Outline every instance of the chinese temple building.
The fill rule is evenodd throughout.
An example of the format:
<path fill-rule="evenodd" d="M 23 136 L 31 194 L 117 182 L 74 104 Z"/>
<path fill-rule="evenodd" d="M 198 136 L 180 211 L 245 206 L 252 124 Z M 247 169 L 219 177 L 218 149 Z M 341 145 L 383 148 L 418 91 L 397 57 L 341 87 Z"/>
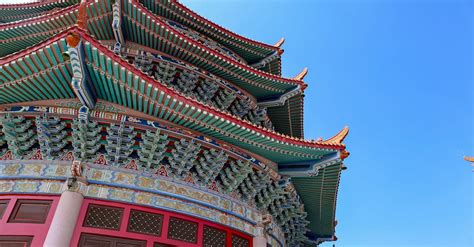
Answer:
<path fill-rule="evenodd" d="M 272 45 L 251 40 L 234 33 L 202 17 L 175 0 L 47 0 L 32 3 L 0 5 L 0 246 L 52 246 L 151 247 L 182 246 L 245 247 L 316 246 L 322 242 L 335 240 L 335 214 L 338 189 L 344 159 L 349 156 L 343 141 L 348 133 L 347 127 L 329 139 L 305 140 L 303 134 L 303 105 L 306 69 L 293 78 L 281 77 L 281 62 L 283 39 Z"/>

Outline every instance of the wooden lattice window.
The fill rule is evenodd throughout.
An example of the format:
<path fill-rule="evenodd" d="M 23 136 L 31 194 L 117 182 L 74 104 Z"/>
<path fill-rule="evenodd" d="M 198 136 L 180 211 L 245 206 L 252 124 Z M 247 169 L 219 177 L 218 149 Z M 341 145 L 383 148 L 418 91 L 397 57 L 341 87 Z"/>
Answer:
<path fill-rule="evenodd" d="M 159 214 L 150 213 L 136 210 L 131 210 L 130 216 L 128 224 L 128 231 L 133 232 L 161 236 L 162 227 L 163 223 L 163 215 Z"/>
<path fill-rule="evenodd" d="M 99 205 L 93 204 L 89 204 L 85 220 L 84 221 L 84 226 L 87 227 L 102 228 L 114 230 L 119 230 L 122 217 L 123 213 L 123 208 L 121 208 Z"/>
<path fill-rule="evenodd" d="M 3 215 L 4 214 L 9 202 L 9 200 L 0 200 L 0 219 L 2 219 Z"/>
<path fill-rule="evenodd" d="M 207 247 L 225 247 L 226 245 L 226 232 L 206 225 L 205 227 L 204 225 L 204 246 Z"/>
<path fill-rule="evenodd" d="M 116 237 L 99 235 L 82 233 L 80 239 L 78 246 L 81 247 L 146 247 L 146 241 L 142 240 L 138 240 L 121 238 Z"/>
<path fill-rule="evenodd" d="M 171 239 L 183 241 L 192 243 L 196 243 L 197 239 L 198 223 L 172 217 L 170 217 L 168 232 L 168 238 Z"/>
<path fill-rule="evenodd" d="M 0 247 L 30 247 L 33 237 L 31 236 L 0 236 Z"/>
<path fill-rule="evenodd" d="M 45 222 L 52 202 L 51 200 L 17 200 L 17 201 L 8 221 L 10 223 L 34 223 L 41 224 Z"/>
<path fill-rule="evenodd" d="M 232 247 L 250 247 L 249 240 L 236 235 L 232 235 Z"/>

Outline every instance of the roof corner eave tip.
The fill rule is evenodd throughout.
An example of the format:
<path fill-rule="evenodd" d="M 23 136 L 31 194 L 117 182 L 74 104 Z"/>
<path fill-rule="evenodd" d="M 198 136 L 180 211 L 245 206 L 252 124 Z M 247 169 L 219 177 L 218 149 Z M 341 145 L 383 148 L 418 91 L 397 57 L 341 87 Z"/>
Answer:
<path fill-rule="evenodd" d="M 470 162 L 474 162 L 474 157 L 464 156 L 464 160 Z"/>
<path fill-rule="evenodd" d="M 308 72 L 308 68 L 306 66 L 302 71 L 293 78 L 293 80 L 303 81 L 304 77 L 306 76 Z"/>
<path fill-rule="evenodd" d="M 349 132 L 349 127 L 347 126 L 345 126 L 341 131 L 332 137 L 326 140 L 320 142 L 321 144 L 338 145 L 344 145 L 343 142 Z"/>
<path fill-rule="evenodd" d="M 179 0 L 168 0 L 173 4 L 175 4 L 180 8 L 195 18 L 199 19 L 205 23 L 206 23 L 212 27 L 232 37 L 243 40 L 243 41 L 256 46 L 262 47 L 269 50 L 276 50 L 280 51 L 281 49 L 280 48 L 275 46 L 275 45 L 268 44 L 245 37 L 239 34 L 233 32 L 223 27 L 196 13 L 192 10 L 186 6 Z M 279 41 L 278 40 L 277 45 Z"/>
<path fill-rule="evenodd" d="M 283 36 L 278 42 L 277 40 L 277 44 L 276 42 L 273 46 L 277 48 L 281 48 L 281 47 L 284 43 L 285 42 L 285 38 Z"/>

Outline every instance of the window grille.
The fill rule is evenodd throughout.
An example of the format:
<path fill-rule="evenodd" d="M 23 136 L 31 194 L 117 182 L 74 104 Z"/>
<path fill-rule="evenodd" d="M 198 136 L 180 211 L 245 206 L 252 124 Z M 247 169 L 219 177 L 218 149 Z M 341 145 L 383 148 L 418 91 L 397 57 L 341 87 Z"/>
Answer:
<path fill-rule="evenodd" d="M 123 213 L 123 208 L 119 208 L 99 205 L 90 204 L 88 208 L 87 214 L 83 225 L 87 227 L 102 228 L 115 230 L 119 230 L 122 217 Z"/>
<path fill-rule="evenodd" d="M 249 246 L 249 241 L 247 239 L 234 235 L 232 237 L 232 247 L 249 247 L 250 245 Z"/>
<path fill-rule="evenodd" d="M 226 232 L 212 227 L 206 226 L 204 226 L 204 246 L 207 247 L 225 247 L 226 245 Z"/>
<path fill-rule="evenodd" d="M 168 233 L 168 238 L 192 243 L 196 243 L 197 241 L 197 237 L 198 223 L 172 217 L 170 217 Z"/>
<path fill-rule="evenodd" d="M 159 214 L 150 213 L 136 210 L 131 210 L 128 226 L 128 231 L 133 232 L 161 236 L 162 227 L 163 223 L 163 215 Z"/>

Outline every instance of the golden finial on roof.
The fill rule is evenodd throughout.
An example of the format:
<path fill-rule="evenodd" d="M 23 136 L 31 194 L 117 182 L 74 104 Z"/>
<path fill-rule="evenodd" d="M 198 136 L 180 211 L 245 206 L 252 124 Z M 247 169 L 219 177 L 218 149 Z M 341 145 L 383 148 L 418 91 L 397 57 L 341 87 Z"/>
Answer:
<path fill-rule="evenodd" d="M 306 76 L 308 72 L 308 68 L 306 66 L 300 73 L 293 78 L 295 80 L 303 80 L 305 76 Z"/>
<path fill-rule="evenodd" d="M 323 144 L 341 145 L 343 141 L 349 132 L 349 127 L 346 126 L 338 133 L 334 136 L 326 140 L 321 142 Z"/>
<path fill-rule="evenodd" d="M 281 47 L 284 43 L 285 42 L 285 38 L 282 37 L 277 43 L 275 43 L 274 47 L 276 47 L 281 48 Z"/>

